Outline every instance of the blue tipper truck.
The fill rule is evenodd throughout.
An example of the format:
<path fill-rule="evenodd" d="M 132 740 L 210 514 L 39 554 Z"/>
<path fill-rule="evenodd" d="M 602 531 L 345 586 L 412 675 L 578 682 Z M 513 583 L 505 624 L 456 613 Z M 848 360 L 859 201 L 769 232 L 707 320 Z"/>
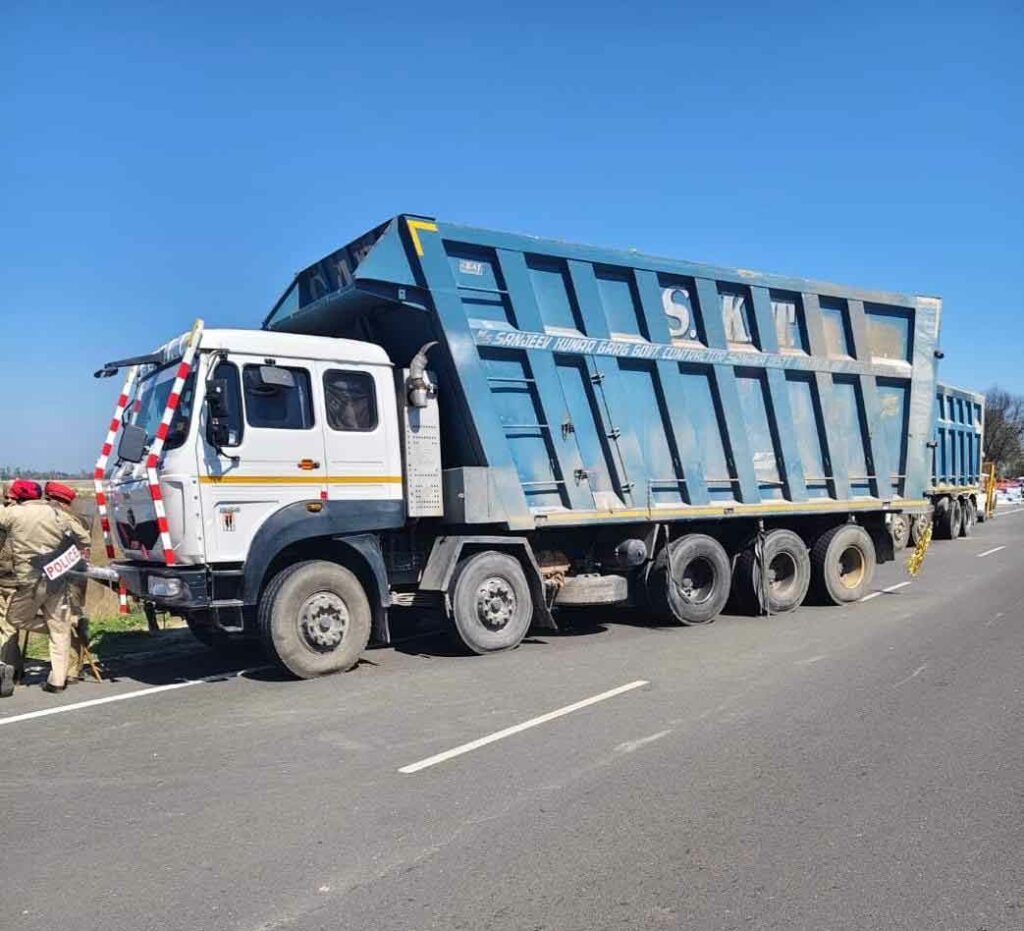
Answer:
<path fill-rule="evenodd" d="M 933 504 L 935 533 L 939 538 L 948 539 L 970 536 L 976 521 L 984 520 L 985 508 L 982 475 L 985 395 L 940 382 L 937 386 L 934 409 L 934 432 L 931 444 L 932 481 L 927 493 Z"/>
<path fill-rule="evenodd" d="M 840 604 L 868 593 L 876 563 L 893 558 L 892 515 L 926 513 L 941 301 L 491 231 L 402 214 L 298 273 L 257 331 L 205 330 L 187 395 L 160 466 L 176 565 L 161 564 L 159 535 L 147 532 L 149 514 L 131 449 L 110 478 L 115 524 L 129 555 L 114 565 L 135 595 L 186 617 L 197 635 L 210 642 L 228 633 L 252 633 L 293 674 L 309 676 L 351 667 L 371 636 L 386 642 L 395 608 L 433 604 L 469 651 L 484 653 L 515 647 L 530 628 L 557 629 L 561 608 L 633 604 L 654 622 L 710 623 L 729 600 L 752 611 L 792 611 L 808 596 Z M 135 391 L 144 394 L 181 353 L 181 339 L 155 353 Z M 146 434 L 145 416 L 137 415 L 125 430 Z"/>

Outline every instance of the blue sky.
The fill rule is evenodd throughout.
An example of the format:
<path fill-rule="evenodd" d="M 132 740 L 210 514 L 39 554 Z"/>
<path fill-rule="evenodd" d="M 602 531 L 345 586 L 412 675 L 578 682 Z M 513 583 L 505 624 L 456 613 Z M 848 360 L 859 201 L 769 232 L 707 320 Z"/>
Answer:
<path fill-rule="evenodd" d="M 397 212 L 417 212 L 469 223 L 699 260 L 944 297 L 942 378 L 981 390 L 995 383 L 1024 393 L 1024 193 L 1024 98 L 1020 65 L 1024 20 L 1020 4 L 486 4 L 75 4 L 42 4 L 9 2 L 0 41 L 0 426 L 0 463 L 67 469 L 92 466 L 117 386 L 90 378 L 100 361 L 150 349 L 203 315 L 211 325 L 256 326 L 294 271 Z"/>

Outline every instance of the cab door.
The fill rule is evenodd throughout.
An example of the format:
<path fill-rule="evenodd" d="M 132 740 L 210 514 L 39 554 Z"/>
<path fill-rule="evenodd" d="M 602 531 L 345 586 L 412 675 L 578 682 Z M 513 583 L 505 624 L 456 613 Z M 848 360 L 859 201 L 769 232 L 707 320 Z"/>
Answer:
<path fill-rule="evenodd" d="M 261 525 L 274 513 L 292 504 L 326 498 L 327 480 L 322 413 L 315 362 L 277 357 L 271 373 L 266 372 L 266 360 L 233 354 L 216 365 L 211 377 L 223 381 L 228 441 L 219 453 L 210 443 L 207 434 L 199 447 L 200 490 L 208 563 L 243 562 L 250 542 Z"/>
<path fill-rule="evenodd" d="M 384 509 L 402 519 L 402 471 L 392 370 L 390 366 L 342 362 L 317 362 L 316 369 L 324 410 L 324 430 L 329 500 L 385 502 Z"/>

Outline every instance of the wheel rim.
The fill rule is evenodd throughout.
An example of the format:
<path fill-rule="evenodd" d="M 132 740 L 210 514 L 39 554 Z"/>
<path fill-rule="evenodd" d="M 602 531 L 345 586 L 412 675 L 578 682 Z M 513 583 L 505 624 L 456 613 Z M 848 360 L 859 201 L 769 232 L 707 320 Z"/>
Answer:
<path fill-rule="evenodd" d="M 790 552 L 779 552 L 769 561 L 768 573 L 769 590 L 774 597 L 781 599 L 791 595 L 796 586 L 797 576 L 797 563 Z"/>
<path fill-rule="evenodd" d="M 839 581 L 846 589 L 855 589 L 862 583 L 865 573 L 865 562 L 864 555 L 859 547 L 850 545 L 844 549 L 839 558 Z"/>
<path fill-rule="evenodd" d="M 678 586 L 681 595 L 686 602 L 693 604 L 701 604 L 709 600 L 715 589 L 715 569 L 711 562 L 702 556 L 689 561 L 683 569 Z"/>
<path fill-rule="evenodd" d="M 489 630 L 496 631 L 503 629 L 512 620 L 516 613 L 518 602 L 514 588 L 508 580 L 499 576 L 491 576 L 483 581 L 478 587 L 475 600 L 477 617 L 480 623 Z"/>
<path fill-rule="evenodd" d="M 305 644 L 315 652 L 328 653 L 338 648 L 344 639 L 349 623 L 349 612 L 344 600 L 334 592 L 322 591 L 312 594 L 302 605 L 299 612 L 299 627 Z"/>

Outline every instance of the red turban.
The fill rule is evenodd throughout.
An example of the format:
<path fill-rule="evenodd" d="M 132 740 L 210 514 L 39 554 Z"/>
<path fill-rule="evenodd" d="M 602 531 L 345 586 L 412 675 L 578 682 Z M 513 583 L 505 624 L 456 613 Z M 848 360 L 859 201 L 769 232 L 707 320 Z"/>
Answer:
<path fill-rule="evenodd" d="M 46 483 L 44 490 L 45 497 L 69 504 L 76 498 L 76 491 L 68 486 L 58 482 L 52 481 Z"/>
<path fill-rule="evenodd" d="M 29 480 L 17 479 L 11 483 L 8 489 L 8 497 L 16 501 L 37 500 L 42 497 L 42 490 L 40 486 L 37 482 Z"/>

